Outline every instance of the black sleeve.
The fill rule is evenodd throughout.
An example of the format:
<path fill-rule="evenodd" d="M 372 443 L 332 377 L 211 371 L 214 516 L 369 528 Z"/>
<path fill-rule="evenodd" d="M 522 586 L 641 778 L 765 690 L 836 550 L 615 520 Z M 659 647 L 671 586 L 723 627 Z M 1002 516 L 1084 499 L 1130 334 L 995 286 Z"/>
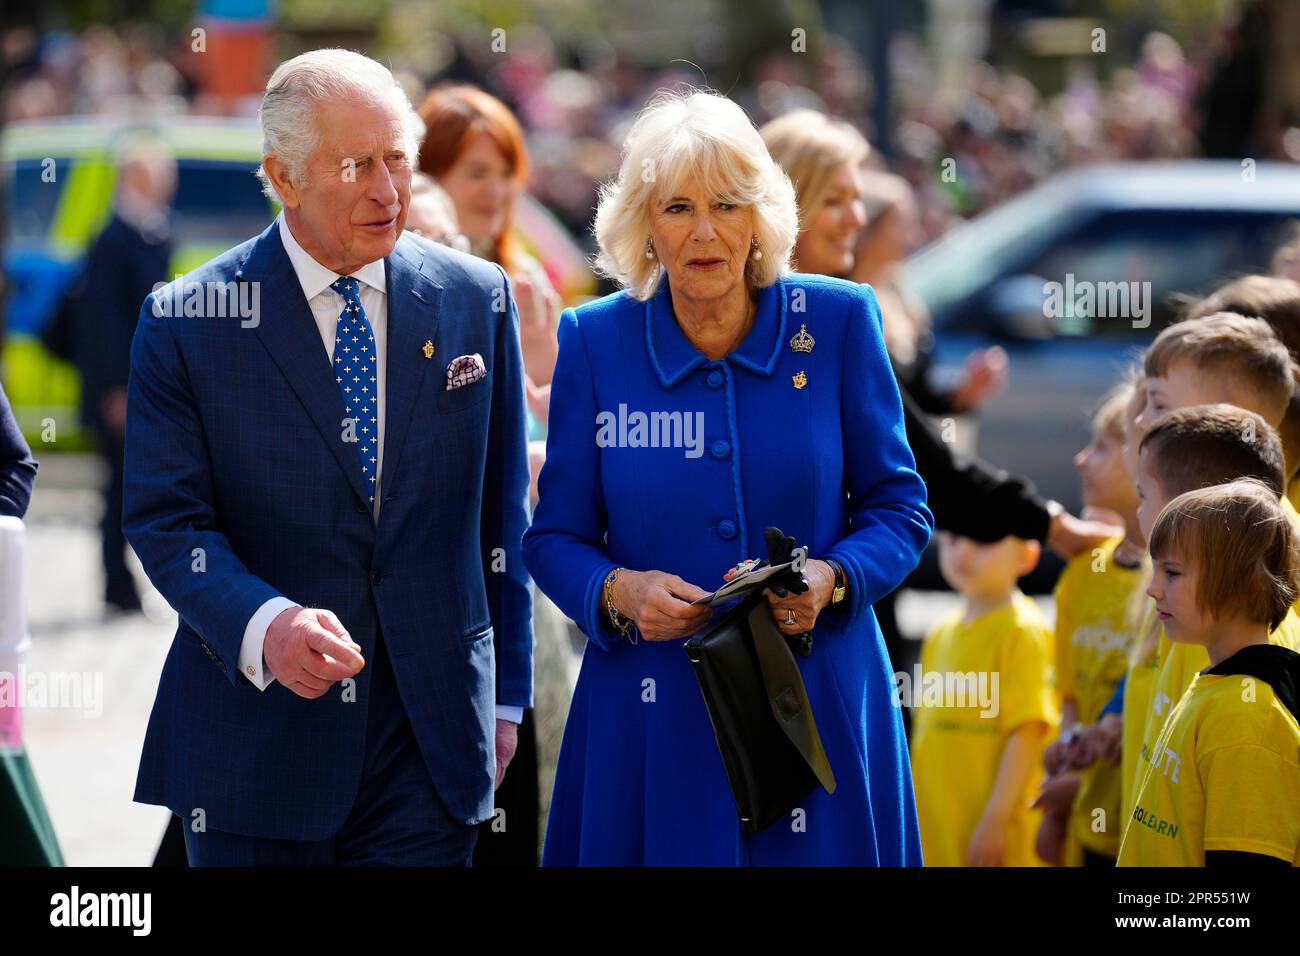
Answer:
<path fill-rule="evenodd" d="M 37 470 L 37 464 L 19 428 L 2 388 L 0 388 L 0 516 L 23 517 L 27 511 Z"/>
<path fill-rule="evenodd" d="M 1205 856 L 1205 864 L 1206 868 L 1215 867 L 1226 867 L 1239 868 L 1243 867 L 1260 868 L 1291 868 L 1291 862 L 1277 857 L 1241 851 L 1206 851 Z"/>
<path fill-rule="evenodd" d="M 933 336 L 931 332 L 918 336 L 916 358 L 909 364 L 895 363 L 894 367 L 900 386 L 908 392 L 919 410 L 930 415 L 960 414 L 954 404 L 955 389 L 937 389 L 933 383 L 932 367 L 933 363 Z"/>
<path fill-rule="evenodd" d="M 990 465 L 977 457 L 958 454 L 937 434 L 906 389 L 902 389 L 906 434 L 916 460 L 917 469 L 927 486 L 929 507 L 935 519 L 937 528 L 985 542 L 993 542 L 1011 534 L 1029 540 L 1045 541 L 1051 521 L 1045 502 L 1036 492 L 1031 482 Z"/>

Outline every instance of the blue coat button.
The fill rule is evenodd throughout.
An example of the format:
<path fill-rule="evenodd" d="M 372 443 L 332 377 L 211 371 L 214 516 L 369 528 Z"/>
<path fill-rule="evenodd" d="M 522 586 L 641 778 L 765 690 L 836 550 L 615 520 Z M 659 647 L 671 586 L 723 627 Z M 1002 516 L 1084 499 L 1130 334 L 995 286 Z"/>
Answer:
<path fill-rule="evenodd" d="M 706 382 L 709 387 L 716 389 L 721 387 L 724 383 L 725 378 L 723 373 L 719 370 L 715 369 L 710 371 L 706 378 Z"/>
<path fill-rule="evenodd" d="M 718 439 L 713 442 L 711 448 L 712 455 L 717 459 L 722 460 L 729 456 L 731 449 L 729 442 L 724 439 Z"/>
<path fill-rule="evenodd" d="M 718 523 L 717 530 L 720 536 L 725 540 L 729 540 L 735 537 L 737 533 L 737 527 L 735 523 L 727 518 Z"/>

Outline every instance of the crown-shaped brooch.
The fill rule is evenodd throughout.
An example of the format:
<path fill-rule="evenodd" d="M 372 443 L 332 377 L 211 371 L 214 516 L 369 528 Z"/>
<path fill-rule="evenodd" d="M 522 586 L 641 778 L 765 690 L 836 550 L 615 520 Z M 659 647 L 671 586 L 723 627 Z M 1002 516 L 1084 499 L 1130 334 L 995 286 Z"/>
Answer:
<path fill-rule="evenodd" d="M 815 339 L 806 331 L 806 324 L 801 324 L 800 331 L 790 341 L 790 346 L 794 352 L 811 353 L 815 344 Z"/>

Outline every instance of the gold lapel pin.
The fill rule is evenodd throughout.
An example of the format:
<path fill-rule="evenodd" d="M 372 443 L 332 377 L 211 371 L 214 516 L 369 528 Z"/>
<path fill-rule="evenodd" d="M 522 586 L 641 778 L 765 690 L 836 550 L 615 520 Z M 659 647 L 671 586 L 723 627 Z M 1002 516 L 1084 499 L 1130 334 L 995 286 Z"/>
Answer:
<path fill-rule="evenodd" d="M 795 389 L 802 389 L 807 383 L 807 377 L 802 369 L 800 372 L 792 376 L 793 385 Z"/>
<path fill-rule="evenodd" d="M 426 359 L 431 359 L 435 352 L 435 348 L 431 340 L 427 340 L 422 349 L 423 354 Z"/>
<path fill-rule="evenodd" d="M 801 324 L 800 330 L 790 341 L 790 346 L 794 352 L 810 353 L 813 349 L 815 344 L 815 339 L 806 331 L 806 324 Z"/>

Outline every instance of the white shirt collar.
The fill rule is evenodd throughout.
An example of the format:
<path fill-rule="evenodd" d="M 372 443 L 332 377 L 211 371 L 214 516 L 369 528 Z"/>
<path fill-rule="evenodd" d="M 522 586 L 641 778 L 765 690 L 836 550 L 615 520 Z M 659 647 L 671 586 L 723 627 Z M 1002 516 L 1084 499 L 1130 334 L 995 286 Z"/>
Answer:
<path fill-rule="evenodd" d="M 317 262 L 301 245 L 293 235 L 282 211 L 277 218 L 280 237 L 308 302 L 329 288 L 341 276 Z M 380 292 L 386 294 L 386 275 L 384 259 L 379 259 L 366 264 L 352 274 L 353 278 L 370 286 Z"/>

